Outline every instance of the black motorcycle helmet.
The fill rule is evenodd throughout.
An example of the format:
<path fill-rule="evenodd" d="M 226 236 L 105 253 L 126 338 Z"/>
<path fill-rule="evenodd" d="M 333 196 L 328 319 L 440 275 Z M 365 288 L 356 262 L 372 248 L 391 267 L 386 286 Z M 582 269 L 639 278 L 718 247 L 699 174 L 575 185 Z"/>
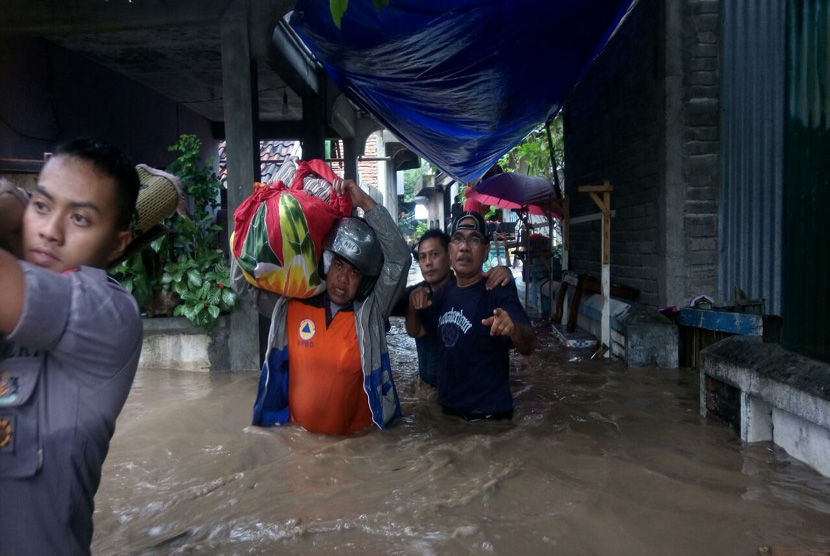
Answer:
<path fill-rule="evenodd" d="M 331 266 L 335 254 L 347 261 L 360 271 L 363 277 L 357 291 L 356 300 L 364 300 L 372 290 L 383 265 L 383 256 L 380 244 L 374 232 L 364 219 L 356 217 L 346 217 L 339 220 L 328 234 L 323 245 L 323 250 L 321 275 L 325 278 Z"/>

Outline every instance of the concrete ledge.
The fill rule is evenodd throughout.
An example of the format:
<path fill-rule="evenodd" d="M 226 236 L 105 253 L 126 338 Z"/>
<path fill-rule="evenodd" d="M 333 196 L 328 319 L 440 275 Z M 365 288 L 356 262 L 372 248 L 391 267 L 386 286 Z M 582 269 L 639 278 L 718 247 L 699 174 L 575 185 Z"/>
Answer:
<path fill-rule="evenodd" d="M 610 320 L 612 345 L 610 346 L 612 355 L 623 359 L 629 367 L 656 366 L 662 368 L 674 369 L 678 367 L 679 347 L 678 327 L 653 307 L 611 298 L 611 313 Z M 598 294 L 585 292 L 580 303 L 577 325 L 599 338 L 601 333 L 602 297 Z M 566 292 L 564 322 L 568 317 L 567 310 L 570 306 L 573 287 Z"/>
<path fill-rule="evenodd" d="M 700 390 L 701 415 L 706 416 L 711 412 L 732 424 L 745 442 L 771 441 L 780 446 L 793 457 L 809 465 L 826 476 L 830 476 L 830 365 L 790 352 L 777 344 L 762 343 L 759 338 L 735 336 L 724 339 L 702 351 Z"/>
<path fill-rule="evenodd" d="M 160 318 L 143 318 L 144 334 L 139 368 L 152 369 L 167 369 L 193 371 L 230 371 L 230 359 L 228 346 L 229 328 L 229 318 L 223 314 L 219 319 L 216 327 L 209 332 L 193 326 L 188 320 L 182 317 Z"/>

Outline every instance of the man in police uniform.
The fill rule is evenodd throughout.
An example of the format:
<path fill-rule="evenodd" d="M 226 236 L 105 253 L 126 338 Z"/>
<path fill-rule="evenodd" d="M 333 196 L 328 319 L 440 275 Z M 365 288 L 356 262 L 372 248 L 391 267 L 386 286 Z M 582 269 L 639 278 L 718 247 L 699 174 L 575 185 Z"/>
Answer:
<path fill-rule="evenodd" d="M 93 531 L 94 497 L 117 417 L 129 393 L 141 350 L 142 325 L 135 300 L 102 270 L 121 255 L 131 238 L 129 226 L 134 211 L 140 183 L 134 167 L 117 149 L 99 141 L 83 139 L 60 146 L 41 171 L 36 188 L 23 214 L 22 244 L 14 237 L 0 238 L 12 250 L 22 249 L 22 261 L 8 250 L 0 248 L 0 553 L 8 555 L 88 555 Z M 13 197 L 0 191 L 1 208 Z M 0 208 L 0 221 L 15 213 Z"/>

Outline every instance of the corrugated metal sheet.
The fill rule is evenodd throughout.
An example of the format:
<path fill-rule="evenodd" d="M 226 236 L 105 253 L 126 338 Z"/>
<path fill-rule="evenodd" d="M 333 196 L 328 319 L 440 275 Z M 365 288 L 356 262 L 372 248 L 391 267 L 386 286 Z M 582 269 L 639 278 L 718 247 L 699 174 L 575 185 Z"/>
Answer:
<path fill-rule="evenodd" d="M 782 342 L 790 348 L 808 355 L 830 360 L 830 213 L 830 83 L 830 10 L 827 0 L 787 0 L 787 44 L 785 138 L 784 289 L 784 325 L 782 331 Z"/>
<path fill-rule="evenodd" d="M 767 312 L 780 315 L 782 308 L 783 136 L 786 0 L 721 0 L 721 121 L 719 203 L 719 291 L 724 300 L 734 300 L 734 287 L 738 286 L 752 298 L 765 298 Z"/>

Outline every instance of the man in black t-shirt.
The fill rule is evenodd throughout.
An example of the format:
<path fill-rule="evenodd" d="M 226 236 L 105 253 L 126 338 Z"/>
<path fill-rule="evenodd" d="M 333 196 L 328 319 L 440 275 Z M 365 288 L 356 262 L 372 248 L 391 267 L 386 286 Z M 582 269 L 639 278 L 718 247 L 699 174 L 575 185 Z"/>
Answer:
<path fill-rule="evenodd" d="M 487 291 L 480 270 L 489 250 L 489 237 L 486 224 L 479 213 L 466 212 L 455 220 L 451 229 L 449 249 L 450 261 L 456 277 L 434 293 L 425 287 L 412 291 L 406 325 L 408 334 L 417 338 L 429 333 L 437 335 L 440 352 L 438 371 L 438 400 L 446 413 L 460 415 L 467 419 L 508 419 L 512 417 L 513 407 L 508 378 L 510 349 L 515 347 L 518 352 L 527 355 L 535 348 L 536 340 L 528 318 L 519 301 L 514 283 Z"/>
<path fill-rule="evenodd" d="M 410 294 L 416 289 L 426 287 L 433 291 L 437 290 L 446 284 L 452 277 L 449 256 L 449 235 L 438 229 L 430 229 L 421 236 L 416 247 L 419 266 L 424 280 L 408 288 L 393 310 L 391 315 L 405 317 L 408 311 Z M 436 335 L 427 334 L 416 339 L 416 347 L 418 355 L 419 377 L 432 387 L 437 387 L 437 371 L 439 356 L 439 348 Z M 486 278 L 486 287 L 490 289 L 506 285 L 512 281 L 511 270 L 504 266 L 498 266 L 481 275 Z"/>

